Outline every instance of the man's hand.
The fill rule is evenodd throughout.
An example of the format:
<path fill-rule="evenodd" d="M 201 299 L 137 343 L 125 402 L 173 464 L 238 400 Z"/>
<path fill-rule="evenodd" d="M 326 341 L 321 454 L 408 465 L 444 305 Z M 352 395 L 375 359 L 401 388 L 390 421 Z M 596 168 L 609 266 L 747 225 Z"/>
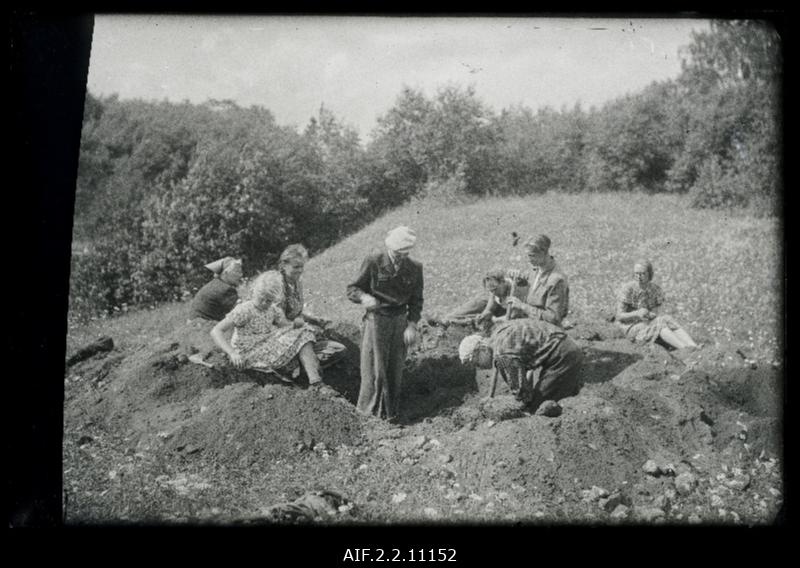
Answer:
<path fill-rule="evenodd" d="M 403 334 L 404 343 L 408 347 L 412 346 L 417 340 L 417 333 L 416 324 L 412 322 L 409 322 Z"/>

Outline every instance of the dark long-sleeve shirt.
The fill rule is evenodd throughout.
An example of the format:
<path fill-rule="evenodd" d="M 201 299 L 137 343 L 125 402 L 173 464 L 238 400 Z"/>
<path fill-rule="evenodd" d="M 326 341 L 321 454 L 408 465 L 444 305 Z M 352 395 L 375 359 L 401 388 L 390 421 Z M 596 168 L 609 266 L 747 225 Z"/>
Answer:
<path fill-rule="evenodd" d="M 379 252 L 370 255 L 363 262 L 357 278 L 347 288 L 347 298 L 356 303 L 360 303 L 361 298 L 364 293 L 372 295 L 377 301 L 376 312 L 387 315 L 393 315 L 405 312 L 409 321 L 417 323 L 420 318 L 423 305 L 423 275 L 422 264 L 409 258 L 405 259 L 396 271 L 388 252 Z"/>
<path fill-rule="evenodd" d="M 238 300 L 238 296 L 237 289 L 218 278 L 214 278 L 201 288 L 196 294 L 191 305 L 191 317 L 197 317 L 217 321 L 221 321 L 235 306 Z"/>

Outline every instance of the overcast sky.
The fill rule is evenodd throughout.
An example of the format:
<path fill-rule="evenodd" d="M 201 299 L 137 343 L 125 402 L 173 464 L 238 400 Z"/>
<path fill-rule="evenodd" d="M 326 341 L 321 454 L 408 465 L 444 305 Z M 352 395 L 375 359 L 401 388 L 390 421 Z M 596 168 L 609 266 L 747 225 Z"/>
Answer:
<path fill-rule="evenodd" d="M 122 98 L 200 103 L 213 99 L 232 99 L 241 106 L 260 105 L 272 111 L 278 123 L 303 128 L 322 103 L 346 124 L 356 129 L 364 141 L 376 124 L 376 118 L 392 107 L 404 84 L 433 97 L 438 87 L 446 84 L 473 85 L 479 98 L 497 111 L 518 103 L 534 109 L 547 105 L 558 109 L 579 102 L 586 108 L 642 88 L 653 81 L 676 77 L 681 69 L 678 48 L 691 42 L 691 31 L 708 29 L 708 21 L 683 19 L 416 18 L 404 17 L 150 16 L 101 15 L 96 17 L 88 82 L 89 91 L 95 95 L 117 94 Z"/>

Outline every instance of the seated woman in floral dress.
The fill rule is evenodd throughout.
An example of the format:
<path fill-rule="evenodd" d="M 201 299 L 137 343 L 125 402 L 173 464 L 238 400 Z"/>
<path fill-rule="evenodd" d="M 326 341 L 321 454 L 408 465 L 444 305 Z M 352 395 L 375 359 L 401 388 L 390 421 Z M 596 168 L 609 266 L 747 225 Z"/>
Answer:
<path fill-rule="evenodd" d="M 215 342 L 229 357 L 233 365 L 238 368 L 247 368 L 276 373 L 284 378 L 300 364 L 308 377 L 310 386 L 316 388 L 326 388 L 322 382 L 318 360 L 313 348 L 314 334 L 301 322 L 292 322 L 287 319 L 281 307 L 283 296 L 283 278 L 278 271 L 267 271 L 259 276 L 253 284 L 251 298 L 239 304 L 220 322 L 210 332 Z M 233 330 L 231 341 L 226 340 L 226 333 Z"/>
<path fill-rule="evenodd" d="M 658 315 L 655 310 L 664 303 L 664 295 L 661 287 L 652 282 L 654 272 L 652 264 L 648 261 L 639 261 L 634 266 L 635 280 L 625 283 L 618 292 L 615 320 L 631 341 L 642 343 L 654 342 L 659 339 L 668 345 L 678 349 L 699 347 L 686 331 L 669 315 Z"/>

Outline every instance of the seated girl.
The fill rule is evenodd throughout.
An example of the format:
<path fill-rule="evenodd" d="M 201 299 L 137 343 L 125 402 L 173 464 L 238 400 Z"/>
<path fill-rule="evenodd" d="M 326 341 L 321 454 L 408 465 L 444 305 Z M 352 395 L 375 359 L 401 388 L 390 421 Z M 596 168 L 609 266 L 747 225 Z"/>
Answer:
<path fill-rule="evenodd" d="M 278 271 L 267 271 L 259 276 L 254 283 L 250 299 L 239 304 L 212 329 L 211 336 L 216 344 L 226 353 L 236 368 L 246 368 L 275 373 L 284 380 L 300 364 L 306 373 L 311 388 L 330 389 L 323 384 L 318 361 L 313 349 L 314 335 L 301 321 L 292 322 L 287 319 L 281 307 L 283 296 L 283 278 Z M 231 341 L 226 340 L 226 333 L 233 330 Z"/>
<path fill-rule="evenodd" d="M 659 340 L 676 349 L 699 347 L 683 328 L 670 315 L 657 315 L 656 310 L 664 303 L 664 295 L 661 287 L 652 282 L 654 271 L 650 261 L 639 261 L 634 266 L 634 280 L 626 283 L 620 288 L 617 299 L 616 321 L 631 341 L 642 343 L 651 343 Z"/>

